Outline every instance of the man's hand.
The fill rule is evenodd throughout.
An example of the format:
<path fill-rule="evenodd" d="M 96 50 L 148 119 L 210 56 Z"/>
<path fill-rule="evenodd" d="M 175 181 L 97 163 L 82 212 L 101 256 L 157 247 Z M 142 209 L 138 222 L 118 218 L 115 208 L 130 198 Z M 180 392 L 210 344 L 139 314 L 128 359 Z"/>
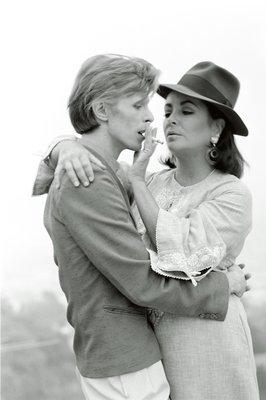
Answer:
<path fill-rule="evenodd" d="M 247 280 L 251 278 L 251 274 L 247 273 L 245 274 L 243 270 L 245 266 L 244 264 L 235 265 L 235 263 L 233 266 L 229 267 L 229 268 L 226 275 L 228 277 L 230 294 L 234 294 L 240 297 L 247 291 L 251 289 L 250 288 L 247 284 Z"/>
<path fill-rule="evenodd" d="M 59 189 L 63 175 L 66 172 L 70 180 L 74 186 L 78 187 L 81 182 L 84 186 L 88 186 L 94 179 L 93 164 L 95 164 L 102 169 L 106 168 L 103 164 L 82 145 L 76 141 L 72 140 L 68 140 L 59 142 L 54 149 L 51 154 L 52 162 L 57 163 L 57 165 L 55 169 L 54 178 L 56 186 Z"/>

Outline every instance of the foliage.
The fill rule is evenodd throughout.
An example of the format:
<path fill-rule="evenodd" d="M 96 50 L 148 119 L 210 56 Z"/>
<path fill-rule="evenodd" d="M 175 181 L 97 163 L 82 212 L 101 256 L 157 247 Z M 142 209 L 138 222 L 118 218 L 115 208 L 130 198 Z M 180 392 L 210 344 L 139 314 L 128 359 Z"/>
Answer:
<path fill-rule="evenodd" d="M 50 293 L 45 293 L 41 300 L 24 304 L 19 311 L 15 311 L 6 299 L 2 303 L 2 396 L 3 400 L 53 400 L 72 399 L 79 400 L 84 399 L 75 376 L 75 361 L 69 345 L 69 339 L 65 332 L 65 307 Z"/>
<path fill-rule="evenodd" d="M 2 302 L 2 400 L 73 400 L 82 400 L 83 396 L 75 375 L 75 363 L 73 352 L 70 347 L 71 334 L 66 323 L 65 307 L 51 292 L 47 292 L 37 301 L 25 302 L 19 310 L 15 310 L 6 298 Z M 252 334 L 257 363 L 257 371 L 260 389 L 261 400 L 266 400 L 266 343 L 265 339 L 266 325 L 265 301 L 255 305 L 245 300 L 245 305 Z"/>
<path fill-rule="evenodd" d="M 249 324 L 251 330 L 253 343 L 254 351 L 256 358 L 257 370 L 257 374 L 260 392 L 260 396 L 261 400 L 266 400 L 266 336 L 266 303 L 265 296 L 255 302 L 250 301 L 248 295 L 245 301 L 244 299 L 244 305 L 247 313 Z"/>

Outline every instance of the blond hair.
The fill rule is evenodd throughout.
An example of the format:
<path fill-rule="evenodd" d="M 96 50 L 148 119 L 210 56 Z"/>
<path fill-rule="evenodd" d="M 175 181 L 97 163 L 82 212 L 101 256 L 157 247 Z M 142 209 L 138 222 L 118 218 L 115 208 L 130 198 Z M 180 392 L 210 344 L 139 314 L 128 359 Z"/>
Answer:
<path fill-rule="evenodd" d="M 72 124 L 79 134 L 87 133 L 100 125 L 94 114 L 92 104 L 100 101 L 112 104 L 121 96 L 129 96 L 135 93 L 141 93 L 147 95 L 156 91 L 158 86 L 158 79 L 159 71 L 151 64 L 144 59 L 112 54 L 106 54 L 102 55 L 97 55 L 88 59 L 82 64 L 75 81 L 69 100 L 69 113 Z"/>

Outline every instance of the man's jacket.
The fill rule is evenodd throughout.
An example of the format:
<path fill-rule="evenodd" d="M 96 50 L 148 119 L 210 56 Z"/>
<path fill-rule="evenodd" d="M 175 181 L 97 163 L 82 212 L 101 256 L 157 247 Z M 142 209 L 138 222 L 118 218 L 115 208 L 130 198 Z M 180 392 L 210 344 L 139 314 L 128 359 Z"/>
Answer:
<path fill-rule="evenodd" d="M 228 302 L 228 281 L 225 275 L 219 272 L 212 272 L 195 287 L 189 282 L 166 278 L 151 271 L 149 256 L 137 232 L 120 189 L 108 170 L 95 169 L 95 181 L 89 186 L 75 188 L 65 175 L 59 191 L 52 182 L 48 195 L 44 215 L 44 223 L 53 242 L 55 261 L 58 266 L 60 283 L 67 299 L 67 319 L 74 329 L 74 348 L 78 369 L 83 376 L 92 378 L 114 376 L 136 371 L 151 365 L 161 358 L 159 347 L 154 333 L 148 321 L 146 309 L 153 308 L 180 316 L 187 316 L 221 320 L 225 318 Z M 119 164 L 113 159 L 108 158 L 102 154 L 116 173 Z M 43 179 L 39 175 L 38 183 Z"/>

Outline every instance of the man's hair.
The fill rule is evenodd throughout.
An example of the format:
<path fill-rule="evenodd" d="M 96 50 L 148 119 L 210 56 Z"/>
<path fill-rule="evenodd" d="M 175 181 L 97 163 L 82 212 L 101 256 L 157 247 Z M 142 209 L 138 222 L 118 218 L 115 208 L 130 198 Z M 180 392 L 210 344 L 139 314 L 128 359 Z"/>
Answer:
<path fill-rule="evenodd" d="M 138 93 L 142 93 L 146 95 L 156 92 L 158 85 L 158 79 L 159 71 L 151 64 L 143 59 L 112 54 L 107 54 L 103 55 L 97 55 L 88 59 L 82 64 L 75 81 L 69 100 L 69 113 L 72 124 L 76 131 L 80 134 L 88 133 L 100 125 L 94 113 L 92 105 L 100 101 L 112 104 L 121 96 L 129 96 Z"/>

